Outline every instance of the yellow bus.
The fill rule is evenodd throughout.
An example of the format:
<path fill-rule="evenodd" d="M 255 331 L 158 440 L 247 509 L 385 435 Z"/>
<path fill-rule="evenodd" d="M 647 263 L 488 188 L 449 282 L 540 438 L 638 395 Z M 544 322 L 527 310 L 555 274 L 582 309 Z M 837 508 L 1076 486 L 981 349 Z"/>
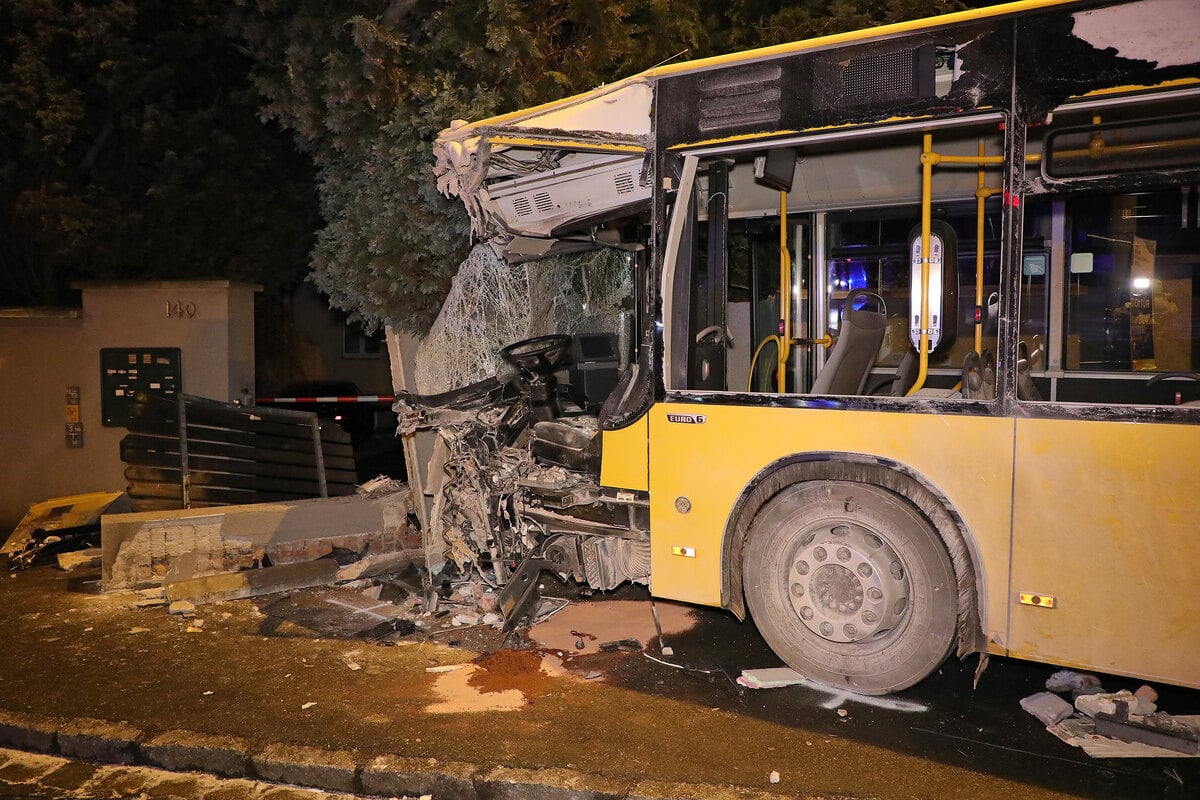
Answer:
<path fill-rule="evenodd" d="M 748 614 L 781 660 L 815 681 L 870 695 L 902 690 L 930 674 L 952 652 L 1003 655 L 1200 688 L 1200 46 L 1200 7 L 1192 0 L 1101 3 L 1030 0 L 656 68 L 572 98 L 446 129 L 435 144 L 440 188 L 463 199 L 493 270 L 522 270 L 527 286 L 551 284 L 574 313 L 534 312 L 522 341 L 502 342 L 509 373 L 434 397 L 404 396 L 399 406 L 407 426 L 439 430 L 426 490 L 434 498 L 425 529 L 433 552 L 502 586 L 509 617 L 517 614 L 542 568 L 607 591 L 625 580 L 647 583 L 653 595 Z"/>

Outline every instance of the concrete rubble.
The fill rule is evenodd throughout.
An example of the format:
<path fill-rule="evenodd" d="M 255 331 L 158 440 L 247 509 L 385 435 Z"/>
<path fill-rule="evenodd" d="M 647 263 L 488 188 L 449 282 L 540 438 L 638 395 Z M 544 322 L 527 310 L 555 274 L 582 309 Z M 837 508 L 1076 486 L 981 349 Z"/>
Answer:
<path fill-rule="evenodd" d="M 1092 757 L 1116 758 L 1177 757 L 1200 757 L 1200 715 L 1173 715 L 1157 710 L 1158 693 L 1151 686 L 1143 685 L 1134 691 L 1105 692 L 1097 676 L 1062 669 L 1050 677 L 1046 684 L 1047 690 L 1022 699 L 1020 706 L 1045 724 L 1049 732 L 1068 744 L 1079 747 Z M 1056 694 L 1071 692 L 1073 704 Z"/>

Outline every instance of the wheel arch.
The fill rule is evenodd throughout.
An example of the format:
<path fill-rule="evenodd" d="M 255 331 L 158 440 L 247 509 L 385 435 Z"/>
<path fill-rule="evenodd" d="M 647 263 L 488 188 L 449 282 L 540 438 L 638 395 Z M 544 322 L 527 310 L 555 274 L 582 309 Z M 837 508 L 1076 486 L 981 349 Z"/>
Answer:
<path fill-rule="evenodd" d="M 752 521 L 765 504 L 783 489 L 795 483 L 824 480 L 836 480 L 875 484 L 903 496 L 915 505 L 936 530 L 951 560 L 958 588 L 956 633 L 958 657 L 986 650 L 986 636 L 981 619 L 980 603 L 986 578 L 974 539 L 961 515 L 943 492 L 918 471 L 893 460 L 854 453 L 821 452 L 792 455 L 773 462 L 760 471 L 742 490 L 728 518 L 722 540 L 722 605 L 744 621 L 747 613 L 743 591 L 743 551 Z"/>

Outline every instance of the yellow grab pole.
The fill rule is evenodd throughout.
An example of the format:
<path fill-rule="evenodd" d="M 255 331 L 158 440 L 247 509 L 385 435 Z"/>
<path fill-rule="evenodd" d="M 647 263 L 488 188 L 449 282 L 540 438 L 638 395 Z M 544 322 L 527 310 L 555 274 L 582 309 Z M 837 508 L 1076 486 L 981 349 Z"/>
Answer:
<path fill-rule="evenodd" d="M 980 314 L 980 318 L 976 320 L 974 328 L 974 349 L 976 353 L 982 353 L 982 333 L 984 320 L 983 307 L 984 261 L 984 242 L 985 228 L 984 224 L 985 200 L 988 195 L 985 185 L 985 175 L 983 159 L 985 155 L 985 143 L 981 138 L 978 144 L 978 154 L 980 158 L 980 164 L 977 176 L 977 223 L 975 309 Z"/>
<path fill-rule="evenodd" d="M 777 364 L 777 386 L 779 394 L 786 392 L 786 364 L 790 355 L 791 339 L 791 261 L 788 246 L 787 221 L 787 192 L 780 191 L 780 325 L 782 329 L 778 331 Z"/>
<path fill-rule="evenodd" d="M 923 137 L 923 146 L 921 158 L 922 173 L 921 226 L 921 296 L 919 350 L 919 370 L 915 382 L 907 394 L 911 396 L 923 387 L 928 374 L 929 348 L 929 298 L 931 215 L 931 199 L 932 169 L 936 156 L 932 151 L 932 135 L 927 133 Z"/>

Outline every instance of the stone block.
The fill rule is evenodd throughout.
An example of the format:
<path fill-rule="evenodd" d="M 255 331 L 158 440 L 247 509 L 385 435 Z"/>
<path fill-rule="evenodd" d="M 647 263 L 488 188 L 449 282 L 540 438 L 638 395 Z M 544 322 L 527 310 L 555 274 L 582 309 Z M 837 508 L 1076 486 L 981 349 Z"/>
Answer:
<path fill-rule="evenodd" d="M 52 752 L 55 748 L 57 732 L 68 722 L 61 718 L 11 712 L 0 710 L 0 746 L 7 746 L 22 750 L 45 753 Z"/>
<path fill-rule="evenodd" d="M 551 768 L 532 770 L 499 767 L 475 778 L 476 793 L 480 800 L 621 800 L 629 787 L 628 783 L 566 769 Z"/>
<path fill-rule="evenodd" d="M 230 736 L 218 736 L 183 730 L 174 730 L 159 735 L 141 745 L 141 752 L 146 762 L 154 766 L 173 771 L 195 771 L 204 772 L 227 778 L 238 778 L 247 776 L 249 756 L 252 748 L 246 740 Z"/>
<path fill-rule="evenodd" d="M 1048 692 L 1042 692 L 1023 698 L 1020 702 L 1021 707 L 1029 713 L 1036 717 L 1047 727 L 1054 725 L 1071 715 L 1074 710 L 1072 705 L 1055 694 Z"/>
<path fill-rule="evenodd" d="M 132 764 L 136 761 L 138 743 L 143 735 L 141 731 L 125 723 L 79 718 L 68 722 L 58 731 L 57 740 L 60 752 L 66 757 L 80 760 L 116 764 Z"/>
<path fill-rule="evenodd" d="M 365 794 L 392 797 L 431 795 L 438 800 L 476 800 L 477 796 L 473 779 L 479 768 L 470 764 L 432 759 L 415 759 L 386 755 L 375 759 L 363 768 L 361 776 L 362 790 Z"/>
<path fill-rule="evenodd" d="M 359 767 L 353 754 L 347 751 L 333 751 L 310 747 L 275 744 L 252 756 L 251 763 L 254 774 L 263 780 L 317 788 L 328 791 L 354 793 L 357 789 Z"/>
<path fill-rule="evenodd" d="M 1133 694 L 1125 689 L 1114 693 L 1079 695 L 1075 701 L 1075 708 L 1086 715 L 1093 717 L 1100 713 L 1119 716 L 1124 716 L 1136 705 L 1137 701 Z"/>

